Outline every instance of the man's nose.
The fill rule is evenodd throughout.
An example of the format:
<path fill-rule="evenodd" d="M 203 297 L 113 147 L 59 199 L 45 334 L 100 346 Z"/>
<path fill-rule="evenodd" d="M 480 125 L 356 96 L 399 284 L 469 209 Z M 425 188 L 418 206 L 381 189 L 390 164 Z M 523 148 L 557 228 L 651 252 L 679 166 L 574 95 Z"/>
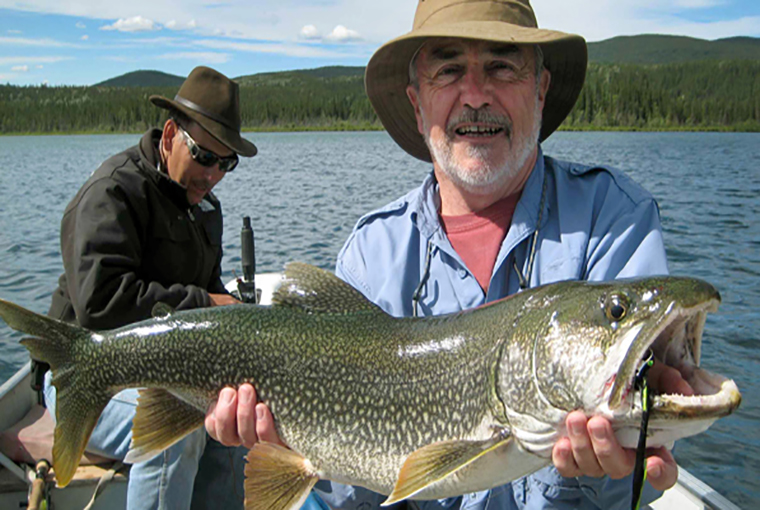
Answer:
<path fill-rule="evenodd" d="M 468 70 L 461 81 L 461 93 L 460 100 L 464 106 L 468 106 L 476 110 L 482 107 L 490 105 L 491 101 L 491 86 L 488 82 L 487 77 L 483 71 Z"/>

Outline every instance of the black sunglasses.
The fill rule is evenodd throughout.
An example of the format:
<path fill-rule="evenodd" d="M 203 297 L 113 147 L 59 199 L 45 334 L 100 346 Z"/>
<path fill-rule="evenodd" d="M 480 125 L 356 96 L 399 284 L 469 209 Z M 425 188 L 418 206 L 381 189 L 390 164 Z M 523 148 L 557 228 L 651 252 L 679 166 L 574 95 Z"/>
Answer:
<path fill-rule="evenodd" d="M 211 151 L 200 146 L 182 127 L 178 126 L 178 128 L 184 137 L 188 149 L 193 160 L 201 165 L 205 167 L 211 167 L 218 163 L 218 167 L 220 171 L 225 173 L 230 172 L 235 169 L 239 161 L 236 152 L 229 156 L 222 157 Z"/>

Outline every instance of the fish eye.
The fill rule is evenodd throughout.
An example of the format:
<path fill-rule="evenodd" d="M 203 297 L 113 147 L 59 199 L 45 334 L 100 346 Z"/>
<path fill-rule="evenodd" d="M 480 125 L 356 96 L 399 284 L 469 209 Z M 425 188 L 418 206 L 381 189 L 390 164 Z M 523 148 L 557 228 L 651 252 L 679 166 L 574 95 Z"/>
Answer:
<path fill-rule="evenodd" d="M 613 295 L 608 298 L 605 307 L 606 314 L 609 320 L 617 322 L 625 318 L 629 307 L 628 301 L 626 297 L 621 295 Z"/>

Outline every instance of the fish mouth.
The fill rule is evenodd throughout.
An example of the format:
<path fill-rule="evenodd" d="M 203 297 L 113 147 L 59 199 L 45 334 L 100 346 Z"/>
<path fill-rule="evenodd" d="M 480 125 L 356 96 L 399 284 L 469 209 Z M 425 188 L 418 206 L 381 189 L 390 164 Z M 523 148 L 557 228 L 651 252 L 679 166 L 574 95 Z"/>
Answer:
<path fill-rule="evenodd" d="M 702 339 L 707 313 L 717 311 L 719 300 L 714 298 L 689 308 L 679 308 L 674 304 L 670 305 L 662 320 L 648 331 L 644 327 L 634 340 L 619 369 L 609 400 L 609 409 L 628 409 L 635 415 L 641 415 L 641 391 L 636 387 L 635 380 L 640 366 L 651 350 L 656 363 L 661 363 L 676 370 L 693 391 L 694 395 L 685 395 L 670 388 L 649 387 L 653 396 L 650 411 L 650 420 L 662 420 L 717 419 L 732 413 L 741 404 L 741 395 L 734 381 L 700 367 Z"/>

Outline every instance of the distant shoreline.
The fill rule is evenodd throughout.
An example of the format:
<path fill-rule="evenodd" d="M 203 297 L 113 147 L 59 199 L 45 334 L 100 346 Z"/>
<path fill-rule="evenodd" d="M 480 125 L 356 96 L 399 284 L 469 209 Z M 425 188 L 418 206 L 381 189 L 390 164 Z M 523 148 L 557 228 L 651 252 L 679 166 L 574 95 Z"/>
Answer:
<path fill-rule="evenodd" d="M 556 131 L 573 132 L 705 132 L 756 133 L 760 132 L 760 123 L 755 125 L 746 123 L 734 126 L 673 126 L 659 127 L 617 126 L 611 127 L 589 126 L 562 126 Z M 280 133 L 303 132 L 359 132 L 384 131 L 383 126 L 367 125 L 341 125 L 337 126 L 274 126 L 251 128 L 243 128 L 242 132 L 255 133 Z M 0 133 L 0 137 L 23 136 L 58 136 L 81 135 L 140 135 L 146 131 L 131 131 L 85 130 L 83 131 L 34 132 L 22 132 Z"/>

